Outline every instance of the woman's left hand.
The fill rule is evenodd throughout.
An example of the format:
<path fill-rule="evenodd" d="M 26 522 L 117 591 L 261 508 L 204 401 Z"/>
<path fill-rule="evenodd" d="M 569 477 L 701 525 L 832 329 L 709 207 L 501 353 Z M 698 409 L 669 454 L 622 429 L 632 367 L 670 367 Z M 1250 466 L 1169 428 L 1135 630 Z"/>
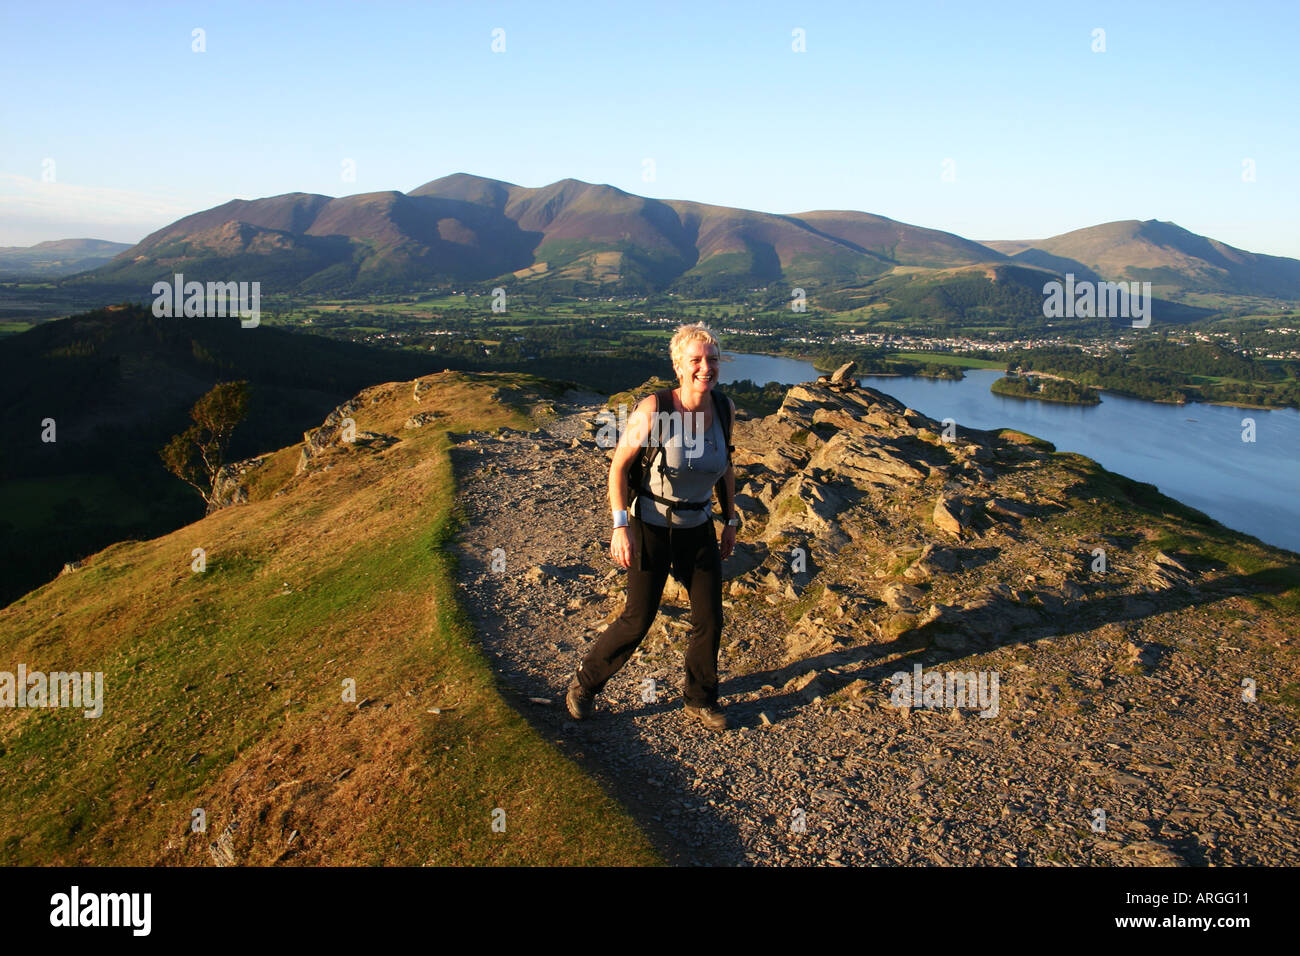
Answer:
<path fill-rule="evenodd" d="M 734 548 L 736 537 L 736 527 L 728 525 L 723 528 L 720 547 L 720 553 L 721 559 L 726 560 L 731 554 Z"/>

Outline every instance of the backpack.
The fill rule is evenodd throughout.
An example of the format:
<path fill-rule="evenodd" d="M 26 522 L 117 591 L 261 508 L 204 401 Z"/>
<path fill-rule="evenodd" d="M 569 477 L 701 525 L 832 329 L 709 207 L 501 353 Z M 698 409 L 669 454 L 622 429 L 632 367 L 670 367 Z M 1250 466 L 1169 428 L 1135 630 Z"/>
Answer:
<path fill-rule="evenodd" d="M 651 472 L 651 467 L 661 449 L 657 443 L 651 443 L 647 435 L 647 441 L 632 460 L 628 470 L 629 491 L 628 510 L 630 515 L 637 496 L 644 495 L 669 507 L 670 512 L 678 510 L 698 510 L 708 506 L 710 502 L 688 503 L 679 502 L 656 495 L 642 488 L 642 484 Z M 716 389 L 711 390 L 714 406 L 714 413 L 721 424 L 727 453 L 727 464 L 731 466 L 731 456 L 734 450 L 731 440 L 732 425 L 730 404 L 725 400 L 725 396 Z M 672 406 L 672 389 L 664 389 L 654 393 L 655 407 L 652 416 L 657 415 L 660 407 L 665 404 Z M 724 516 L 730 503 L 727 497 L 725 475 L 715 485 Z M 662 473 L 662 459 L 659 466 Z"/>

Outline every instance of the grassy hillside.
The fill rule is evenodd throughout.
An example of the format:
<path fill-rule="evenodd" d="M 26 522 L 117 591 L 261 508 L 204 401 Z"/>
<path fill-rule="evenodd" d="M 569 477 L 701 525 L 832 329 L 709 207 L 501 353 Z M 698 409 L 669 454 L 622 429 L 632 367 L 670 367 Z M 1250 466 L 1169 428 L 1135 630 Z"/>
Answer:
<path fill-rule="evenodd" d="M 1111 281 L 1151 281 L 1156 296 L 1169 297 L 1185 293 L 1209 293 L 1274 296 L 1291 301 L 1300 295 L 1300 261 L 1247 252 L 1208 237 L 1197 235 L 1171 222 L 1126 220 L 1100 224 L 1038 241 L 988 242 L 984 244 L 1021 261 L 1083 275 L 1100 275 Z"/>
<path fill-rule="evenodd" d="M 155 540 L 119 543 L 0 611 L 0 669 L 103 671 L 103 716 L 90 719 L 71 709 L 0 709 L 0 864 L 212 864 L 209 845 L 220 841 L 240 864 L 646 864 L 659 859 L 629 817 L 571 762 L 561 756 L 503 699 L 456 602 L 447 543 L 458 527 L 447 431 L 529 425 L 526 415 L 492 397 L 504 385 L 541 397 L 545 384 L 530 377 L 445 373 L 427 377 L 418 403 L 409 380 L 362 391 L 353 414 L 359 431 L 396 436 L 392 445 L 340 444 L 315 457 L 307 473 L 294 477 L 299 447 L 281 448 L 258 470 L 247 505 L 228 508 Z M 403 427 L 417 411 L 444 415 L 422 428 Z M 207 833 L 190 831 L 194 809 L 206 812 Z M 206 571 L 191 570 L 195 548 L 206 551 Z M 491 828 L 494 809 L 505 810 L 505 832 Z M 344 681 L 355 680 L 355 703 L 343 700 Z"/>
<path fill-rule="evenodd" d="M 163 468 L 157 450 L 189 423 L 188 408 L 217 382 L 244 378 L 250 385 L 249 417 L 235 431 L 229 455 L 237 460 L 299 439 L 303 431 L 320 423 L 329 410 L 367 385 L 459 366 L 455 360 L 404 353 L 291 332 L 268 324 L 244 330 L 236 319 L 158 319 L 146 307 L 108 308 L 50 323 L 0 341 L 0 419 L 14 439 L 0 458 L 0 562 L 10 570 L 0 582 L 1 604 L 50 579 L 65 563 L 123 539 L 153 537 L 197 518 L 204 512 L 198 497 Z M 42 442 L 38 428 L 47 416 L 57 422 L 57 442 Z"/>

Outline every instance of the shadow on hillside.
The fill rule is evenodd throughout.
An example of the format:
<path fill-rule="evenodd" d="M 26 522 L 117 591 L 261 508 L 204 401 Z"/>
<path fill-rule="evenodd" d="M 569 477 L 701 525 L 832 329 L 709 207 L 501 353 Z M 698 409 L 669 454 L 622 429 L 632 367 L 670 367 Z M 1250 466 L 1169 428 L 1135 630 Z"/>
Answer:
<path fill-rule="evenodd" d="M 1244 575 L 1229 575 L 1199 589 L 1178 588 L 1136 599 L 1130 595 L 1113 595 L 1067 605 L 1061 613 L 1042 613 L 1035 625 L 997 637 L 970 640 L 970 647 L 948 651 L 932 645 L 934 635 L 960 629 L 961 621 L 932 625 L 905 634 L 893 641 L 848 648 L 811 657 L 781 667 L 724 680 L 720 690 L 723 699 L 760 690 L 765 685 L 779 685 L 798 675 L 816 669 L 824 697 L 858 680 L 877 686 L 898 671 L 910 669 L 915 662 L 931 667 L 1013 645 L 1032 645 L 1035 641 L 1081 633 L 1109 624 L 1139 620 L 1159 614 L 1215 603 L 1227 597 L 1246 594 L 1280 594 L 1294 585 L 1279 575 L 1276 568 Z M 765 711 L 775 720 L 787 717 L 808 704 L 800 692 L 794 691 L 728 706 L 735 720 L 757 724 L 759 711 Z M 1145 667 L 1158 667 L 1173 650 L 1165 644 L 1150 644 L 1142 649 L 1140 659 Z M 915 655 L 905 663 L 898 660 L 878 664 L 873 662 L 902 653 Z M 836 667 L 838 674 L 826 673 L 828 667 Z"/>
<path fill-rule="evenodd" d="M 713 766 L 687 766 L 647 747 L 632 719 L 664 714 L 686 721 L 681 698 L 675 693 L 660 693 L 658 701 L 612 714 L 604 698 L 623 689 L 630 695 L 636 688 L 614 679 L 598 699 L 596 711 L 591 721 L 579 723 L 569 718 L 564 705 L 565 688 L 543 685 L 536 675 L 512 671 L 495 659 L 493 668 L 503 680 L 499 690 L 538 734 L 554 743 L 626 809 L 665 860 L 672 865 L 744 865 L 746 851 L 736 827 L 707 803 L 707 797 L 692 789 L 692 780 L 712 774 Z M 668 824 L 691 829 L 697 821 L 708 833 L 694 837 L 672 832 Z M 713 733 L 696 722 L 683 732 L 707 736 Z M 552 706 L 540 706 L 528 700 L 531 696 L 551 698 Z M 679 798 L 691 807 L 703 806 L 703 813 L 672 805 Z"/>

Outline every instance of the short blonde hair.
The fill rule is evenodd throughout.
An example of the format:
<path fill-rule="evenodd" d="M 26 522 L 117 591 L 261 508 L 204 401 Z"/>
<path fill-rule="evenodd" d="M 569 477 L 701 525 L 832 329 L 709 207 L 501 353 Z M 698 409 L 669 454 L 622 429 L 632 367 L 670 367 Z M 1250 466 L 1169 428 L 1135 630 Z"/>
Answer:
<path fill-rule="evenodd" d="M 703 341 L 716 347 L 721 358 L 721 344 L 714 332 L 701 322 L 679 326 L 670 343 L 670 353 L 672 364 L 675 371 L 684 358 L 687 348 L 696 341 Z"/>

